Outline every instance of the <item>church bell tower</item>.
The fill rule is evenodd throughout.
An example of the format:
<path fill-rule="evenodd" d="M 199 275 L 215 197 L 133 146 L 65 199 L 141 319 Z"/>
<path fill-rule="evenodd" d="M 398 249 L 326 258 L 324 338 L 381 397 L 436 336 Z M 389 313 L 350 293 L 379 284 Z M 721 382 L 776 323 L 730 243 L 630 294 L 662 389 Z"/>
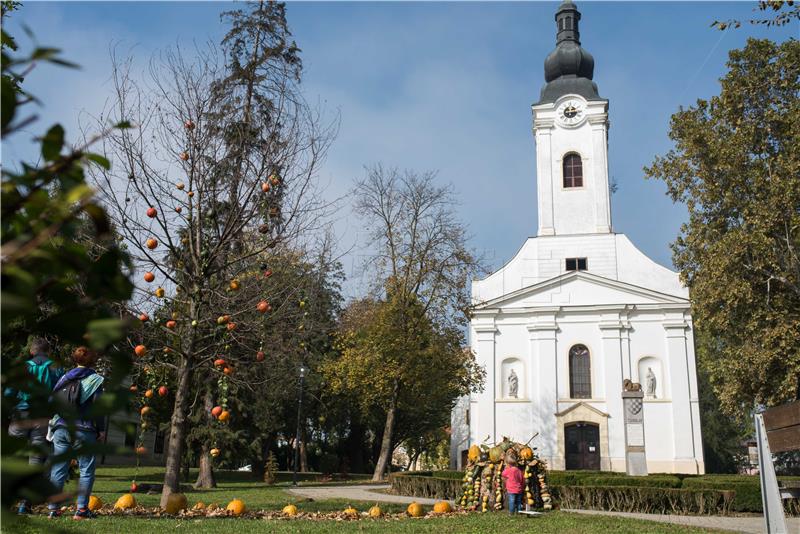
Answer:
<path fill-rule="evenodd" d="M 612 232 L 607 157 L 608 101 L 599 96 L 597 86 L 593 81 L 594 59 L 580 44 L 579 23 L 581 15 L 573 1 L 565 0 L 559 7 L 555 17 L 557 26 L 556 47 L 545 60 L 545 84 L 541 91 L 539 102 L 533 105 L 533 127 L 537 155 L 538 236 L 611 233 Z"/>

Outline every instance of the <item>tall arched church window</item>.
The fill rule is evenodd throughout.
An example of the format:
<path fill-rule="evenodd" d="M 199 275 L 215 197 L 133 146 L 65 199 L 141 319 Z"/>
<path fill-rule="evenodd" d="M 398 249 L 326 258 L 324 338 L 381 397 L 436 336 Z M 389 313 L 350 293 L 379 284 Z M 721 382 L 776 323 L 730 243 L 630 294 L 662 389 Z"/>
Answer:
<path fill-rule="evenodd" d="M 569 369 L 570 391 L 570 398 L 591 398 L 591 379 L 590 356 L 588 348 L 583 345 L 579 344 L 570 348 L 569 353 Z"/>
<path fill-rule="evenodd" d="M 563 164 L 563 188 L 579 187 L 583 187 L 582 164 L 580 155 L 573 153 L 569 153 L 564 157 Z"/>

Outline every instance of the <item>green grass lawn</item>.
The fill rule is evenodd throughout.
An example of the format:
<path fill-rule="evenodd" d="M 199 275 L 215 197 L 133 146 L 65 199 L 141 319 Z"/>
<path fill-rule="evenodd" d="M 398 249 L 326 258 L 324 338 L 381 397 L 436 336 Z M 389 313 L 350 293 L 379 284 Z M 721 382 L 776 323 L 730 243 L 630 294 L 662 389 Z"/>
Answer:
<path fill-rule="evenodd" d="M 73 521 L 68 515 L 56 520 L 48 520 L 45 516 L 26 517 L 13 528 L 6 523 L 2 531 L 26 533 L 75 532 L 140 534 L 172 531 L 194 533 L 246 534 L 252 532 L 289 533 L 410 532 L 489 534 L 527 530 L 544 533 L 672 533 L 712 532 L 705 530 L 610 517 L 577 515 L 561 512 L 552 512 L 536 518 L 510 517 L 506 513 L 473 514 L 434 518 L 373 520 L 365 518 L 355 521 L 316 520 L 303 518 L 288 519 L 218 518 L 191 518 L 181 519 L 126 516 L 103 516 L 90 521 Z M 349 502 L 339 499 L 312 501 L 286 493 L 289 482 L 280 482 L 274 486 L 252 481 L 249 473 L 219 472 L 217 489 L 186 492 L 190 506 L 199 501 L 224 505 L 234 498 L 242 499 L 250 510 L 279 510 L 288 503 L 295 503 L 302 512 L 341 511 Z M 99 468 L 94 493 L 109 507 L 120 495 L 128 491 L 133 473 L 132 468 Z M 162 483 L 163 469 L 155 467 L 139 469 L 137 483 Z M 137 504 L 148 507 L 158 506 L 160 495 L 136 494 Z M 402 512 L 406 506 L 382 503 L 381 508 L 388 512 Z M 359 511 L 366 511 L 372 503 L 352 502 Z M 303 485 L 316 484 L 308 479 Z"/>

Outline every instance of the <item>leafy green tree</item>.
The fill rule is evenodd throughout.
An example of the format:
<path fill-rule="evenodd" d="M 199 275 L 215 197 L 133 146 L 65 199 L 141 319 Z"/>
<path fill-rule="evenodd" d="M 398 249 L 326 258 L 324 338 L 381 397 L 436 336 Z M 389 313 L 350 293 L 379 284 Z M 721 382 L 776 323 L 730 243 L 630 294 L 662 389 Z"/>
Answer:
<path fill-rule="evenodd" d="M 795 22 L 800 21 L 800 5 L 796 5 L 794 0 L 758 0 L 755 10 L 772 16 L 750 19 L 749 22 L 752 25 L 761 25 L 769 27 L 781 26 Z M 725 21 L 713 21 L 712 26 L 724 31 L 729 27 L 740 28 L 742 24 L 741 20 L 732 19 Z"/>
<path fill-rule="evenodd" d="M 690 217 L 673 246 L 674 260 L 690 290 L 696 329 L 709 341 L 708 350 L 701 351 L 699 363 L 711 382 L 726 414 L 741 417 L 749 413 L 754 403 L 773 405 L 800 398 L 800 151 L 800 42 L 792 39 L 780 44 L 765 40 L 749 39 L 744 49 L 730 51 L 727 74 L 721 79 L 721 94 L 672 115 L 670 135 L 676 146 L 644 170 L 648 177 L 663 180 L 673 201 L 685 203 Z"/>
<path fill-rule="evenodd" d="M 454 328 L 439 326 L 426 315 L 424 305 L 390 292 L 384 301 L 365 300 L 353 302 L 345 311 L 338 340 L 340 357 L 326 362 L 322 368 L 327 384 L 333 393 L 347 393 L 365 414 L 379 407 L 385 414 L 380 452 L 387 450 L 391 453 L 399 442 L 397 430 L 403 427 L 405 436 L 420 435 L 447 424 L 451 410 L 457 398 L 467 394 L 482 383 L 482 370 L 477 366 L 473 353 L 463 349 L 461 332 Z M 372 479 L 380 480 L 388 466 L 380 456 Z"/>
<path fill-rule="evenodd" d="M 51 392 L 31 381 L 24 364 L 29 336 L 50 338 L 57 346 L 88 345 L 103 352 L 107 370 L 104 394 L 95 415 L 108 414 L 124 406 L 128 396 L 120 388 L 120 382 L 130 368 L 130 358 L 116 345 L 124 336 L 125 326 L 112 306 L 129 298 L 132 286 L 123 272 L 127 258 L 116 244 L 109 219 L 84 178 L 87 164 L 109 169 L 109 161 L 89 151 L 91 143 L 74 149 L 67 148 L 64 129 L 53 124 L 39 140 L 41 148 L 38 163 L 22 163 L 16 168 L 4 164 L 2 178 L 2 213 L 0 225 L 2 237 L 2 383 L 4 389 L 29 393 L 30 418 L 50 418 L 56 410 L 68 417 L 70 411 L 47 402 Z M 7 16 L 19 5 L 12 2 L 2 2 L 2 135 L 5 140 L 32 126 L 36 117 L 24 111 L 37 100 L 23 90 L 24 75 L 35 62 L 69 66 L 56 48 L 37 48 L 28 56 L 20 55 L 16 43 L 6 31 Z M 7 436 L 9 419 L 15 404 L 12 399 L 4 399 L 2 406 L 2 520 L 5 527 L 16 519 L 6 516 L 12 501 L 21 497 L 38 503 L 53 491 L 41 466 L 28 465 L 20 453 L 29 453 L 27 441 Z M 88 235 L 92 241 L 91 246 L 83 239 Z"/>

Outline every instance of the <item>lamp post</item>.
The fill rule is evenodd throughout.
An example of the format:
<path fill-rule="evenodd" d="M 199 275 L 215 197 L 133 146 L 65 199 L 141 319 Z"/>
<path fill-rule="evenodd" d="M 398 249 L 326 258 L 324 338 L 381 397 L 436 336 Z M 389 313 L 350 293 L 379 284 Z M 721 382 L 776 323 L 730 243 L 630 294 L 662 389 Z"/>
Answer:
<path fill-rule="evenodd" d="M 295 442 L 294 461 L 293 484 L 296 487 L 298 483 L 298 475 L 299 457 L 300 449 L 301 417 L 303 393 L 304 381 L 306 370 L 305 366 L 301 366 L 299 372 L 298 410 L 297 415 L 296 435 Z"/>

